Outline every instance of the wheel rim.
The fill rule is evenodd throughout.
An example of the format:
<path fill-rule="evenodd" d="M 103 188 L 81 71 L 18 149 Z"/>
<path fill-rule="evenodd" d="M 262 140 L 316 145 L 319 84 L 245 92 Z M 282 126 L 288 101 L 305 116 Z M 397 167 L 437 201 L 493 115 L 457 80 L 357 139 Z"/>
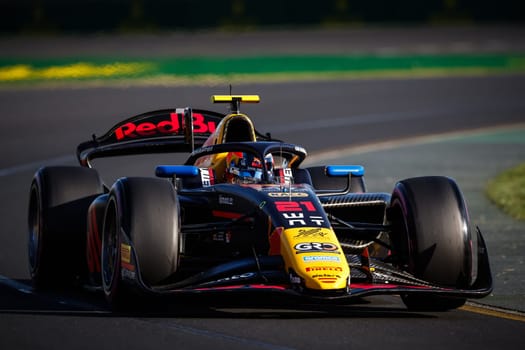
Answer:
<path fill-rule="evenodd" d="M 119 258 L 119 241 L 116 209 L 114 201 L 110 201 L 106 215 L 106 219 L 104 223 L 103 233 L 102 264 L 102 278 L 104 290 L 109 292 L 113 287 L 114 281 L 118 270 Z"/>
<path fill-rule="evenodd" d="M 38 258 L 40 253 L 41 231 L 41 210 L 39 204 L 39 197 L 37 192 L 34 188 L 31 192 L 30 202 L 29 207 L 28 226 L 29 230 L 28 235 L 28 254 L 31 272 L 32 277 L 34 275 L 38 267 Z"/>
<path fill-rule="evenodd" d="M 413 274 L 413 265 L 410 258 L 410 243 L 407 224 L 404 218 L 403 209 L 403 205 L 398 198 L 393 198 L 391 206 L 391 223 L 393 227 L 394 235 L 390 235 L 390 241 L 394 248 L 395 253 L 397 256 L 395 263 L 396 266 L 404 270 L 407 270 Z"/>

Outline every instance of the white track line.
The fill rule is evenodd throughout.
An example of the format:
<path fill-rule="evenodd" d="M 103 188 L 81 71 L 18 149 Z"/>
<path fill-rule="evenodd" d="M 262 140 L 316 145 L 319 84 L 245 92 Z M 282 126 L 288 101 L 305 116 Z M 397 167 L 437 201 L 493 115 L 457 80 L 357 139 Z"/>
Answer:
<path fill-rule="evenodd" d="M 378 142 L 356 146 L 352 146 L 315 152 L 310 153 L 302 165 L 308 165 L 345 156 L 353 155 L 402 147 L 421 144 L 442 141 L 440 140 L 472 136 L 485 133 L 519 129 L 525 129 L 525 123 L 516 123 L 497 126 L 480 128 L 462 131 L 458 131 L 432 134 L 421 136 L 397 139 L 383 142 Z M 22 172 L 35 170 L 44 165 L 53 165 L 74 162 L 76 158 L 70 155 L 66 155 L 44 160 L 27 163 L 11 167 L 0 169 L 0 177 L 14 175 Z M 385 118 L 396 118 L 394 114 Z M 341 120 L 337 119 L 333 122 L 341 122 Z"/>
<path fill-rule="evenodd" d="M 37 169 L 44 165 L 53 165 L 71 162 L 75 160 L 74 156 L 70 156 L 63 155 L 65 156 L 61 156 L 44 160 L 33 162 L 23 164 L 11 167 L 0 169 L 0 177 L 8 176 L 23 172 L 30 171 Z"/>
<path fill-rule="evenodd" d="M 525 129 L 525 123 L 516 123 L 497 126 L 480 128 L 468 130 L 432 134 L 428 135 L 411 137 L 355 146 L 344 147 L 336 149 L 312 152 L 301 165 L 310 165 L 353 155 L 398 148 L 429 143 L 437 142 L 449 139 L 453 139 L 480 135 L 482 134 L 509 130 Z"/>

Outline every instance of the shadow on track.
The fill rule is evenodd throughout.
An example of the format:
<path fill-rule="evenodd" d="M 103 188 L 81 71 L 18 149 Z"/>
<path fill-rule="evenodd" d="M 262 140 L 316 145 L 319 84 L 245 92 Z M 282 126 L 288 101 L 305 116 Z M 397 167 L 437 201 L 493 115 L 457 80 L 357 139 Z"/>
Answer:
<path fill-rule="evenodd" d="M 5 297 L 0 302 L 0 314 L 55 315 L 65 315 L 87 317 L 127 317 L 170 318 L 226 318 L 249 319 L 301 319 L 324 318 L 435 318 L 439 316 L 431 313 L 419 313 L 408 311 L 397 297 L 374 297 L 354 299 L 350 302 L 322 301 L 303 300 L 289 296 L 255 293 L 245 294 L 241 293 L 184 295 L 152 299 L 144 298 L 136 299 L 124 310 L 111 310 L 100 291 L 90 292 L 80 289 L 59 289 L 40 292 L 30 291 L 30 280 L 17 280 L 18 283 L 28 286 L 28 291 L 23 292 L 0 284 L 0 290 Z"/>

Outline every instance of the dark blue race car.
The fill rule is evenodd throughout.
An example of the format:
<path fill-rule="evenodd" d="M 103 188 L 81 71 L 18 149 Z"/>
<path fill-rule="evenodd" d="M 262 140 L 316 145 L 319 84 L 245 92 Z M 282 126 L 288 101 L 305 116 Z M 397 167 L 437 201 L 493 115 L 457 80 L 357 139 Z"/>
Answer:
<path fill-rule="evenodd" d="M 76 284 L 103 291 L 111 305 L 118 308 L 129 307 L 133 298 L 234 291 L 241 292 L 282 293 L 317 300 L 343 299 L 376 294 L 399 294 L 410 310 L 449 310 L 463 305 L 467 298 L 482 298 L 492 291 L 492 282 L 486 246 L 479 230 L 471 227 L 464 198 L 454 179 L 440 176 L 410 178 L 398 182 L 391 193 L 367 192 L 363 166 L 354 165 L 300 166 L 307 155 L 305 148 L 273 139 L 256 131 L 250 118 L 239 111 L 240 104 L 259 102 L 257 95 L 213 96 L 214 103 L 231 103 L 231 113 L 226 115 L 210 111 L 188 108 L 167 109 L 142 114 L 119 123 L 104 135 L 80 144 L 77 151 L 80 166 L 43 167 L 35 174 L 30 191 L 29 216 L 29 260 L 34 288 L 47 288 L 67 284 Z M 109 185 L 104 184 L 92 163 L 95 158 L 168 152 L 188 153 L 184 164 L 158 165 L 155 170 L 156 177 L 124 177 Z"/>

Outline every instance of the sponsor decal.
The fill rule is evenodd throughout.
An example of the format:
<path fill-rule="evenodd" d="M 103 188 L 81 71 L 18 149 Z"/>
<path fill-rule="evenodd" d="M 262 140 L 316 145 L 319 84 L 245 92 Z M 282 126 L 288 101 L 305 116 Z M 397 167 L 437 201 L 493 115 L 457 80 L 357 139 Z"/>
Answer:
<path fill-rule="evenodd" d="M 119 141 L 132 138 L 149 137 L 153 136 L 179 133 L 180 129 L 182 116 L 177 113 L 173 112 L 166 116 L 167 118 L 158 122 L 146 121 L 138 123 L 130 122 L 124 124 L 118 127 L 115 131 L 115 138 Z M 194 128 L 193 132 L 197 134 L 202 133 L 211 133 L 215 131 L 216 127 L 215 121 L 206 121 L 204 115 L 200 113 L 193 113 L 193 122 Z"/>
<path fill-rule="evenodd" d="M 205 168 L 200 168 L 201 182 L 203 187 L 208 187 L 214 184 L 215 180 L 213 176 L 213 172 L 209 171 L 209 169 Z"/>
<path fill-rule="evenodd" d="M 341 272 L 343 271 L 342 267 L 336 266 L 317 266 L 315 267 L 306 267 L 305 271 L 308 272 L 326 271 Z"/>
<path fill-rule="evenodd" d="M 295 284 L 300 284 L 301 282 L 301 278 L 295 275 L 290 273 L 289 275 L 290 283 Z"/>
<path fill-rule="evenodd" d="M 293 176 L 291 168 L 285 168 L 283 169 L 282 170 L 282 175 L 284 179 L 284 184 L 288 185 L 292 183 Z"/>
<path fill-rule="evenodd" d="M 193 113 L 193 125 L 194 129 L 193 132 L 196 133 L 213 133 L 216 129 L 216 123 L 213 121 L 206 121 L 204 115 L 200 113 Z"/>
<path fill-rule="evenodd" d="M 126 244 L 121 244 L 120 250 L 121 254 L 121 262 L 123 263 L 130 264 L 131 262 L 131 246 Z"/>
<path fill-rule="evenodd" d="M 306 226 L 306 222 L 304 219 L 304 214 L 302 213 L 284 213 L 283 216 L 288 222 L 289 227 L 290 226 Z"/>
<path fill-rule="evenodd" d="M 340 277 L 339 275 L 323 274 L 320 274 L 316 275 L 312 275 L 312 278 L 323 279 L 327 279 L 334 280 L 334 282 L 337 278 L 341 278 Z"/>
<path fill-rule="evenodd" d="M 337 245 L 332 243 L 324 242 L 303 242 L 295 245 L 294 248 L 297 254 L 304 253 L 316 252 L 335 253 L 339 254 Z"/>
<path fill-rule="evenodd" d="M 297 201 L 299 202 L 291 201 L 275 201 L 274 203 L 276 207 L 279 212 L 294 212 L 301 211 L 305 210 L 310 212 L 314 212 L 317 210 L 316 209 L 314 205 L 311 201 Z"/>
<path fill-rule="evenodd" d="M 121 256 L 121 264 L 122 270 L 121 274 L 123 275 L 125 270 L 129 272 L 135 272 L 135 267 L 133 263 L 132 265 L 131 258 L 131 246 L 126 244 L 121 244 L 120 250 Z"/>
<path fill-rule="evenodd" d="M 308 238 L 312 237 L 319 238 L 323 238 L 326 236 L 330 235 L 331 231 L 324 230 L 321 228 L 314 228 L 310 229 L 299 229 L 297 233 L 294 237 L 295 238 Z"/>
<path fill-rule="evenodd" d="M 294 149 L 299 152 L 306 154 L 307 154 L 306 150 L 303 147 L 299 146 L 295 146 Z"/>
<path fill-rule="evenodd" d="M 339 280 L 335 277 L 317 277 L 318 280 L 322 283 L 335 283 Z"/>
<path fill-rule="evenodd" d="M 304 262 L 340 262 L 340 258 L 337 256 L 304 256 L 303 259 Z"/>
<path fill-rule="evenodd" d="M 217 232 L 219 233 L 214 233 L 212 236 L 212 240 L 215 241 L 227 243 L 230 243 L 231 241 L 231 233 L 227 232 Z"/>
<path fill-rule="evenodd" d="M 121 274 L 124 276 L 124 271 L 133 272 L 135 271 L 135 267 L 136 266 L 131 263 L 131 246 L 127 244 L 122 243 L 120 246 L 120 265 L 122 268 Z"/>
<path fill-rule="evenodd" d="M 289 180 L 286 176 L 284 169 L 281 168 L 276 170 L 278 171 L 274 172 L 276 182 L 282 184 L 287 185 L 291 185 L 292 183 L 290 178 Z M 283 191 L 286 191 L 291 189 L 282 188 Z"/>
<path fill-rule="evenodd" d="M 309 216 L 310 221 L 319 226 L 321 226 L 323 225 L 325 221 L 322 216 Z"/>
<path fill-rule="evenodd" d="M 291 226 L 308 226 L 307 221 L 317 226 L 322 226 L 326 222 L 325 221 L 322 216 L 306 216 L 302 213 L 282 213 L 283 217 L 288 221 L 288 225 Z"/>
<path fill-rule="evenodd" d="M 232 197 L 222 196 L 224 195 L 219 195 L 219 204 L 228 205 L 233 205 L 233 199 Z"/>
<path fill-rule="evenodd" d="M 267 194 L 271 197 L 278 198 L 284 198 L 295 197 L 293 198 L 302 197 L 307 197 L 309 196 L 308 193 L 304 192 L 270 192 Z"/>
<path fill-rule="evenodd" d="M 283 217 L 288 222 L 288 226 L 323 226 L 326 222 L 324 218 L 317 211 L 316 207 L 312 201 L 275 201 L 274 204 Z"/>
<path fill-rule="evenodd" d="M 249 279 L 256 277 L 256 273 L 251 272 L 247 272 L 239 275 L 235 275 L 228 277 L 209 282 L 209 283 L 214 284 L 212 283 L 217 283 L 232 282 L 240 280 Z"/>
<path fill-rule="evenodd" d="M 136 272 L 131 270 L 125 269 L 123 268 L 121 271 L 121 277 L 124 279 L 135 279 L 136 277 Z"/>
<path fill-rule="evenodd" d="M 147 122 L 137 123 L 129 122 L 121 126 L 115 130 L 115 136 L 118 141 L 122 140 L 126 138 L 132 138 L 153 136 L 157 134 L 170 134 L 177 133 L 180 128 L 179 119 L 177 113 L 169 113 L 169 119 L 161 121 L 156 124 L 152 122 Z"/>
<path fill-rule="evenodd" d="M 191 153 L 191 156 L 198 156 L 199 154 L 208 152 L 212 150 L 214 148 L 211 146 L 205 146 L 207 147 L 202 147 L 198 149 Z"/>

